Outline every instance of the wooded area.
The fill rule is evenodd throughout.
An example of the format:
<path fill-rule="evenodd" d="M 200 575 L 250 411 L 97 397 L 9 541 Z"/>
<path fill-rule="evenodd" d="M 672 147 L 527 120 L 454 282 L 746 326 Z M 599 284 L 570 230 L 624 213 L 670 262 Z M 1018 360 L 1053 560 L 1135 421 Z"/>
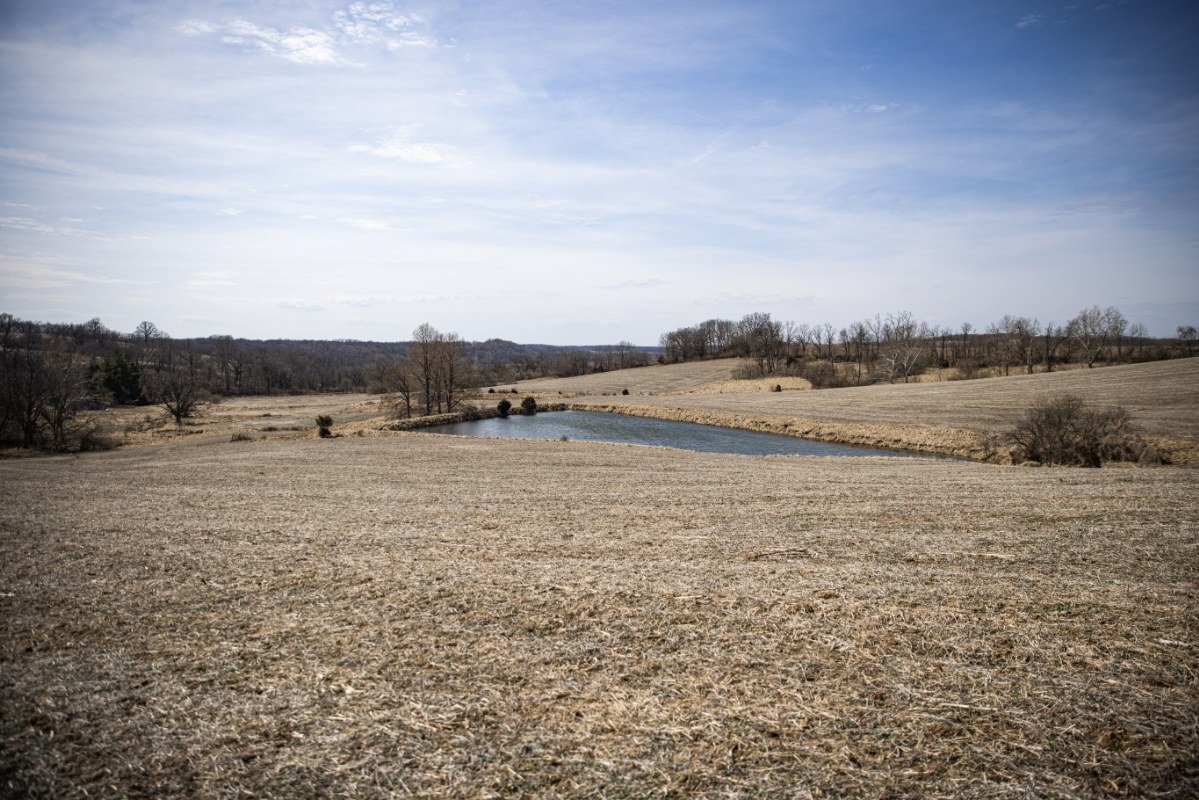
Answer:
<path fill-rule="evenodd" d="M 773 320 L 769 314 L 751 313 L 738 321 L 714 319 L 663 334 L 660 341 L 665 360 L 678 361 L 736 357 L 747 359 L 746 376 L 797 375 L 808 379 L 817 388 L 912 380 L 929 370 L 953 370 L 950 379 L 967 379 L 987 375 L 1051 371 L 1058 365 L 1135 363 L 1196 354 L 1196 327 L 1179 325 L 1177 339 L 1152 339 L 1142 323 L 1131 323 L 1112 305 L 1103 310 L 1097 306 L 1084 310 L 1063 325 L 1009 315 L 979 331 L 969 322 L 955 330 L 918 321 L 907 311 L 865 319 L 836 330 L 831 323 L 813 325 Z"/>
<path fill-rule="evenodd" d="M 662 335 L 660 348 L 638 347 L 624 340 L 616 345 L 570 347 L 520 344 L 498 339 L 472 343 L 424 323 L 404 342 L 246 340 L 224 335 L 176 340 L 147 320 L 127 334 L 109 330 L 98 318 L 82 323 L 38 323 L 0 313 L 0 445 L 65 451 L 95 446 L 84 410 L 125 403 L 159 407 L 180 425 L 201 403 L 227 396 L 351 392 L 385 394 L 396 414 L 403 417 L 445 413 L 459 407 L 472 389 L 541 377 L 569 377 L 659 363 L 737 356 L 745 359 L 744 376 L 798 375 L 817 388 L 912 380 L 927 370 L 947 370 L 946 380 L 1053 369 L 1058 365 L 1124 363 L 1193 355 L 1196 349 L 1196 329 L 1180 325 L 1177 339 L 1151 339 L 1142 324 L 1129 324 L 1117 309 L 1094 307 L 1061 326 L 1010 315 L 978 332 L 969 323 L 954 331 L 917 322 L 909 312 L 874 317 L 835 331 L 832 326 L 783 323 L 764 313 L 749 314 L 737 322 L 716 319 Z"/>

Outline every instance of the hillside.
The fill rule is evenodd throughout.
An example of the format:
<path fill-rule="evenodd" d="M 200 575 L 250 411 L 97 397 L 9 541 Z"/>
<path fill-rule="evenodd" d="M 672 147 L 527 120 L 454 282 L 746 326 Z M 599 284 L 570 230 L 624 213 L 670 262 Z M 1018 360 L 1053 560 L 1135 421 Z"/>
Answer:
<path fill-rule="evenodd" d="M 1071 392 L 1096 405 L 1120 405 L 1128 409 L 1146 436 L 1159 441 L 1178 463 L 1199 463 L 1199 359 L 1193 358 L 1140 364 L 966 381 L 887 384 L 839 389 L 768 391 L 775 381 L 729 381 L 737 361 L 671 365 L 588 376 L 584 379 L 544 380 L 516 384 L 516 389 L 566 397 L 576 406 L 783 432 L 842 442 L 902 447 L 977 456 L 979 437 L 1008 429 L 1035 399 Z"/>

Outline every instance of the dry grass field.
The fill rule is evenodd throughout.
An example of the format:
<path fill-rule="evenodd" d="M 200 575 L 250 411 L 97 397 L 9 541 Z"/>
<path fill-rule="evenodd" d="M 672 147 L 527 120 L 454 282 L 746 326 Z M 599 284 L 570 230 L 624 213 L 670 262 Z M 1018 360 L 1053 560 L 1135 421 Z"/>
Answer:
<path fill-rule="evenodd" d="M 1029 469 L 929 460 L 734 456 L 586 442 L 488 440 L 381 431 L 374 399 L 341 397 L 238 400 L 208 409 L 189 434 L 128 433 L 131 446 L 102 454 L 0 460 L 0 795 L 19 797 L 712 797 L 1194 797 L 1199 789 L 1199 475 L 1193 468 Z M 714 410 L 766 416 L 777 403 L 831 403 L 820 413 L 885 417 L 907 399 L 920 424 L 936 423 L 935 403 L 900 387 L 879 387 L 877 410 L 822 399 L 834 392 L 747 393 Z M 1159 410 L 1136 394 L 1152 377 L 1131 378 L 1121 400 L 1154 426 L 1179 416 L 1182 436 L 1193 436 L 1195 398 L 1160 394 Z M 313 413 L 332 413 L 344 438 L 314 439 Z M 977 411 L 985 419 L 1042 387 L 1031 385 Z M 1173 362 L 1181 372 L 1159 380 L 1190 387 L 1195 363 Z M 678 404 L 717 402 L 698 390 L 671 398 Z M 779 414 L 819 420 L 813 406 L 794 405 Z M 1008 391 L 998 382 L 974 403 Z M 975 417 L 946 409 L 950 422 Z"/>
<path fill-rule="evenodd" d="M 664 365 L 650 365 L 644 367 L 565 378 L 543 378 L 495 386 L 496 390 L 515 388 L 522 392 L 542 393 L 559 392 L 566 394 L 620 394 L 625 388 L 632 394 L 662 394 L 695 391 L 716 383 L 729 380 L 742 363 L 738 358 Z"/>
<path fill-rule="evenodd" d="M 1075 394 L 1097 406 L 1125 406 L 1145 435 L 1155 441 L 1174 463 L 1199 464 L 1199 359 L 1193 358 L 1144 364 L 964 381 L 882 385 L 819 391 L 769 391 L 762 386 L 775 381 L 726 381 L 667 396 L 607 393 L 573 396 L 572 405 L 803 435 L 831 441 L 981 457 L 980 437 L 1009 429 L 1033 401 L 1059 394 Z M 560 391 L 552 382 L 538 384 L 543 391 Z M 610 373 L 606 389 L 619 382 L 619 374 Z"/>

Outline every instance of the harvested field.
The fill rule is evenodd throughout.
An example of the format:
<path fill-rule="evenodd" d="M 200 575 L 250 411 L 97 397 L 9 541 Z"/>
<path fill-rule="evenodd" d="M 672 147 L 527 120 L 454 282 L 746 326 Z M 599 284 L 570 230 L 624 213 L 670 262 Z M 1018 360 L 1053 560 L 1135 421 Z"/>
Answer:
<path fill-rule="evenodd" d="M 387 438 L 170 444 L 73 457 L 0 461 L 0 788 L 24 797 L 735 797 L 1193 797 L 1199 791 L 1199 472 L 1191 469 L 1050 470 L 927 461 L 727 456 L 579 442 L 466 439 L 397 433 Z"/>

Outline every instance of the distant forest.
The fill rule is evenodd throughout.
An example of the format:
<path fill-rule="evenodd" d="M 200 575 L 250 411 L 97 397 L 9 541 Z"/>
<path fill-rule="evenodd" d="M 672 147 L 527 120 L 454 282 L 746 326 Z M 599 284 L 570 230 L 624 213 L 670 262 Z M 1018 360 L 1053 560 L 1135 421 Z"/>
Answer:
<path fill-rule="evenodd" d="M 1084 309 L 1064 324 L 1045 323 L 1026 317 L 1006 316 L 981 330 L 966 322 L 957 329 L 927 325 L 905 311 L 861 320 L 839 329 L 828 323 L 813 325 L 779 321 L 764 313 L 749 314 L 738 321 L 714 319 L 663 334 L 660 341 L 664 361 L 680 361 L 735 357 L 745 358 L 742 377 L 793 375 L 807 378 L 816 389 L 912 380 L 934 370 L 944 379 L 954 380 L 1026 372 L 1050 371 L 1061 366 L 1132 363 L 1195 355 L 1198 335 L 1195 326 L 1178 326 L 1176 339 L 1151 338 L 1142 323 L 1130 323 L 1116 307 Z"/>
<path fill-rule="evenodd" d="M 388 342 L 297 340 L 247 340 L 225 335 L 177 339 L 146 320 L 129 333 L 110 330 L 97 318 L 81 323 L 49 323 L 23 320 L 0 312 L 0 445 L 60 450 L 77 448 L 86 429 L 78 411 L 113 404 L 157 405 L 180 422 L 201 402 L 225 396 L 339 392 L 404 393 L 411 409 L 447 410 L 463 399 L 468 388 L 547 376 L 571 376 L 648 364 L 660 357 L 657 348 L 619 344 L 575 347 L 516 343 L 498 339 L 467 343 L 422 324 L 413 334 L 417 341 Z M 443 366 L 457 367 L 447 384 Z M 419 338 L 431 332 L 433 341 Z"/>
<path fill-rule="evenodd" d="M 742 378 L 798 374 L 819 388 L 912 380 L 933 369 L 945 380 L 1048 370 L 1061 366 L 1125 363 L 1195 355 L 1197 344 L 1195 326 L 1179 326 L 1176 339 L 1149 338 L 1143 325 L 1128 322 L 1117 309 L 1092 307 L 1062 325 L 1042 324 L 1029 318 L 1007 316 L 979 331 L 968 323 L 955 330 L 930 326 L 903 312 L 864 320 L 843 328 L 778 321 L 763 313 L 750 314 L 737 321 L 715 319 L 662 334 L 659 347 L 639 347 L 628 343 L 573 347 L 516 343 L 498 339 L 472 343 L 422 324 L 406 342 L 235 339 L 231 336 L 175 339 L 147 320 L 128 333 L 110 330 L 98 318 L 81 323 L 49 323 L 23 320 L 0 312 L 0 445 L 63 450 L 87 448 L 87 410 L 118 404 L 155 405 L 181 423 L 200 403 L 225 396 L 349 392 L 385 393 L 399 416 L 449 412 L 466 400 L 474 387 L 499 385 L 537 377 L 566 377 L 660 363 L 734 357 L 743 359 Z"/>

